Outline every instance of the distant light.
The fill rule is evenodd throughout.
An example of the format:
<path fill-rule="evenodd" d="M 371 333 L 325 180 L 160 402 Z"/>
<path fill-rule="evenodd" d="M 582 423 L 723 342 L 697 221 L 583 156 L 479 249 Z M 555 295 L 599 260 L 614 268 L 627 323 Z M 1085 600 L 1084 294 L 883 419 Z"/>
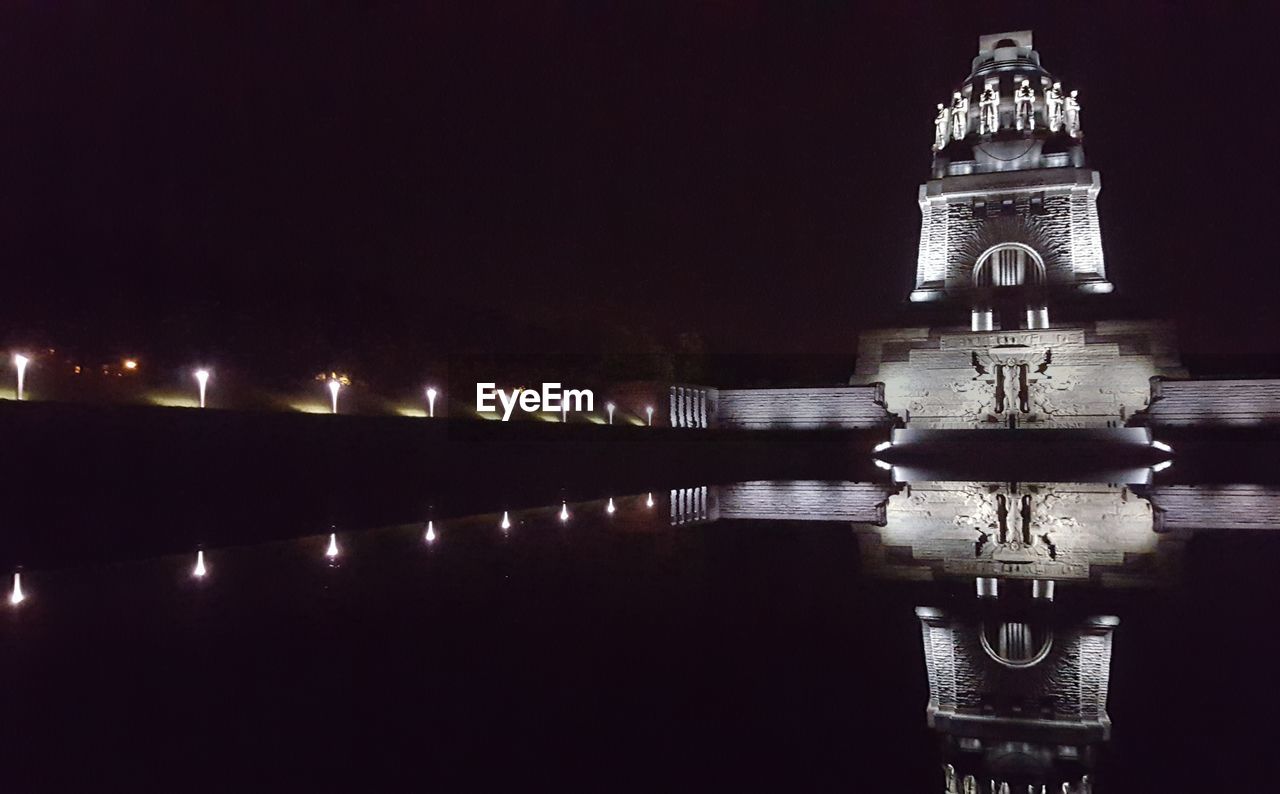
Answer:
<path fill-rule="evenodd" d="M 654 507 L 654 500 L 651 491 L 647 495 L 646 503 L 646 507 L 650 508 Z"/>
<path fill-rule="evenodd" d="M 567 502 L 562 502 L 562 507 L 559 513 L 559 519 L 563 522 L 567 522 L 570 516 L 569 512 L 567 508 Z"/>
<path fill-rule="evenodd" d="M 879 459 L 873 459 L 873 463 L 878 467 L 885 470 L 892 470 L 893 467 L 892 464 L 887 463 Z"/>
<path fill-rule="evenodd" d="M 207 385 L 210 374 L 208 370 L 202 368 L 194 371 L 194 376 L 198 383 L 199 395 L 199 406 L 203 409 L 206 405 L 206 395 Z"/>
<path fill-rule="evenodd" d="M 613 425 L 613 417 L 616 405 L 612 402 L 608 402 L 606 405 L 608 416 L 608 424 Z"/>
<path fill-rule="evenodd" d="M 334 559 L 338 557 L 340 552 L 336 536 L 336 533 L 331 533 L 327 550 L 326 549 L 325 556 L 331 559 Z"/>
<path fill-rule="evenodd" d="M 511 525 L 507 511 L 504 511 L 500 525 L 501 529 L 505 531 L 510 529 Z"/>
<path fill-rule="evenodd" d="M 207 572 L 204 559 L 204 554 L 203 550 L 198 550 L 197 555 L 197 560 L 193 572 L 193 576 L 197 578 L 203 578 Z"/>
<path fill-rule="evenodd" d="M 1169 460 L 1166 460 L 1155 465 L 1151 467 L 1153 473 L 1162 471 L 1172 466 L 1173 462 Z"/>
<path fill-rule="evenodd" d="M 13 587 L 9 599 L 10 604 L 15 606 L 23 602 L 26 598 L 21 585 L 20 573 L 15 572 L 13 579 Z"/>
<path fill-rule="evenodd" d="M 646 411 L 648 419 L 648 425 L 651 426 L 653 425 L 653 418 L 654 408 L 651 406 L 647 406 Z"/>
<path fill-rule="evenodd" d="M 425 541 L 429 544 L 433 544 L 437 537 L 434 529 L 433 522 L 429 520 L 425 536 Z"/>
<path fill-rule="evenodd" d="M 328 387 L 331 394 L 332 411 L 333 415 L 338 413 L 338 396 L 341 385 L 340 381 L 336 378 L 331 378 L 328 382 Z"/>
<path fill-rule="evenodd" d="M 434 405 L 436 397 L 438 393 L 434 387 L 427 387 L 426 392 L 429 406 L 428 415 L 430 417 L 434 417 Z"/>
<path fill-rule="evenodd" d="M 893 446 L 892 441 L 884 441 L 877 444 L 873 447 L 873 452 L 881 452 Z"/>
<path fill-rule="evenodd" d="M 24 399 L 24 390 L 25 370 L 30 360 L 28 357 L 22 354 L 13 354 L 13 362 L 17 371 L 17 382 L 16 399 L 20 401 Z"/>
<path fill-rule="evenodd" d="M 616 512 L 616 508 L 612 497 L 610 497 L 607 504 L 606 509 L 606 513 L 610 515 L 614 514 Z"/>
<path fill-rule="evenodd" d="M 123 366 L 125 370 L 133 371 L 138 369 L 138 364 L 137 360 L 133 359 L 125 359 L 123 362 Z"/>
<path fill-rule="evenodd" d="M 1151 446 L 1159 450 L 1169 453 L 1173 453 L 1173 448 L 1169 445 L 1163 442 L 1156 440 L 1151 441 Z"/>

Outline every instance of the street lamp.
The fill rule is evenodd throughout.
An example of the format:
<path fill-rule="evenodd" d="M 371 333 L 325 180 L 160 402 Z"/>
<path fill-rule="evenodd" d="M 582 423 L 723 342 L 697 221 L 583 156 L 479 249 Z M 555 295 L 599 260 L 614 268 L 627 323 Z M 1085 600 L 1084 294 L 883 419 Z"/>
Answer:
<path fill-rule="evenodd" d="M 613 424 L 613 416 L 616 405 L 612 402 L 607 402 L 606 407 L 608 414 L 608 424 L 611 425 Z"/>
<path fill-rule="evenodd" d="M 13 361 L 17 371 L 17 384 L 16 399 L 20 401 L 24 399 L 24 392 L 25 370 L 30 359 L 26 356 L 21 354 L 14 354 Z"/>
<path fill-rule="evenodd" d="M 340 381 L 336 378 L 331 378 L 328 382 L 328 387 L 331 394 L 332 411 L 333 415 L 338 413 L 338 396 L 341 385 Z"/>
<path fill-rule="evenodd" d="M 199 395 L 199 408 L 206 408 L 206 390 L 210 374 L 208 370 L 201 368 L 194 371 L 194 376 L 198 383 Z"/>
<path fill-rule="evenodd" d="M 654 408 L 651 406 L 647 406 L 646 410 L 648 421 L 648 426 L 652 426 L 653 422 L 653 418 Z"/>
<path fill-rule="evenodd" d="M 426 390 L 426 394 L 429 407 L 428 416 L 432 418 L 434 417 L 434 404 L 438 391 L 433 387 L 428 387 Z"/>

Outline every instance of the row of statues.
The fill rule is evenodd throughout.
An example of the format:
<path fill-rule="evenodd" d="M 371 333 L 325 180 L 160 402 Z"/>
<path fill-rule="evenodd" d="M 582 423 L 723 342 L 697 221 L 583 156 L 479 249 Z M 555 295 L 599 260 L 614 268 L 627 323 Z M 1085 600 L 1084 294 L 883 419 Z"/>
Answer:
<path fill-rule="evenodd" d="M 944 763 L 945 789 L 946 794 L 1021 794 L 1018 790 L 1012 787 L 1008 783 L 991 780 L 988 787 L 981 786 L 972 774 L 960 779 L 952 765 Z M 1064 781 L 1060 789 L 1063 794 L 1091 794 L 1093 788 L 1088 775 L 1084 775 L 1076 786 Z M 1038 787 L 1028 784 L 1026 788 L 1027 794 L 1048 794 L 1048 788 L 1043 784 Z"/>
<path fill-rule="evenodd" d="M 1064 95 L 1060 82 L 1056 82 L 1044 92 L 1044 122 L 1050 132 L 1064 130 L 1074 138 L 1080 135 L 1080 106 L 1076 89 Z M 951 140 L 963 140 L 969 132 L 970 99 L 955 91 L 950 108 L 938 103 L 935 121 L 935 150 L 940 150 Z M 1013 127 L 1018 131 L 1034 131 L 1036 127 L 1035 105 L 1036 92 L 1025 78 L 1014 92 L 1014 112 Z M 990 135 L 1001 129 L 999 111 L 1001 97 L 997 86 L 988 85 L 979 98 L 978 129 L 980 135 Z"/>

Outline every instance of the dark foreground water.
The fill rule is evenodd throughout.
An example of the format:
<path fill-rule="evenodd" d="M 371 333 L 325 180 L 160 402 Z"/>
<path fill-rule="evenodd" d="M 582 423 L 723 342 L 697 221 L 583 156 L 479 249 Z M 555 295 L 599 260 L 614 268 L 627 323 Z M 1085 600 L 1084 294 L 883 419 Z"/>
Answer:
<path fill-rule="evenodd" d="M 505 532 L 498 513 L 434 524 L 435 542 L 426 542 L 424 523 L 370 531 L 337 531 L 337 559 L 327 557 L 328 534 L 263 545 L 207 550 L 205 578 L 192 576 L 195 554 L 105 565 L 23 571 L 24 603 L 0 607 L 0 791 L 136 790 L 749 790 L 944 791 L 943 762 L 1031 777 L 1089 774 L 1096 791 L 1262 791 L 1274 776 L 1279 535 L 1265 529 L 1173 528 L 1145 522 L 1143 499 L 1125 486 L 916 485 L 893 496 L 883 516 L 856 486 L 772 483 L 756 488 L 683 491 L 632 496 L 583 504 L 513 514 Z M 975 615 L 977 574 L 984 565 L 1004 568 L 1000 602 L 1017 598 L 1027 570 L 1058 572 L 1054 601 L 1030 606 L 1062 647 L 1082 617 L 1116 616 L 1109 675 L 1110 738 L 1087 745 L 1088 764 L 1059 759 L 1036 768 L 1007 757 L 1045 758 L 1021 724 L 1000 727 L 984 751 L 959 752 L 950 736 L 925 724 L 930 691 L 917 606 Z M 999 496 L 1030 495 L 1028 528 L 1049 537 L 1020 546 L 1020 514 L 994 515 Z M 1199 521 L 1185 493 L 1172 511 Z M 1272 492 L 1261 489 L 1252 498 L 1267 511 Z"/>

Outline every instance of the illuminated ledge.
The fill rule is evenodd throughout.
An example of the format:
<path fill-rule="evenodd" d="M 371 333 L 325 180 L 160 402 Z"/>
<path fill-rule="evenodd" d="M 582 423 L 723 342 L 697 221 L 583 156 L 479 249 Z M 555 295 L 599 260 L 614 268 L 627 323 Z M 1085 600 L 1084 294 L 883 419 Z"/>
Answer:
<path fill-rule="evenodd" d="M 940 300 L 945 297 L 946 291 L 942 289 L 915 289 L 910 294 L 910 302 L 927 302 Z"/>
<path fill-rule="evenodd" d="M 1077 287 L 1080 291 L 1093 294 L 1104 294 L 1111 293 L 1114 288 L 1112 283 L 1105 280 L 1096 281 L 1081 283 Z"/>
<path fill-rule="evenodd" d="M 947 430 L 896 429 L 892 431 L 892 446 L 876 456 L 891 465 L 894 481 L 935 480 L 939 481 L 1006 480 L 1010 471 L 1019 472 L 1019 478 L 1026 480 L 1121 483 L 1136 485 L 1148 484 L 1151 480 L 1151 467 L 1169 457 L 1150 445 L 1151 437 L 1149 428 L 1054 429 L 1049 428 L 1014 430 L 996 428 Z"/>
<path fill-rule="evenodd" d="M 1110 740 L 1111 720 L 1106 716 L 1094 721 L 1073 721 L 1049 719 L 1019 718 L 963 713 L 941 709 L 931 703 L 926 710 L 927 722 L 930 728 L 953 735 L 992 740 L 1007 739 L 1014 737 L 1021 741 L 1034 741 L 1057 744 L 1083 744 Z"/>

